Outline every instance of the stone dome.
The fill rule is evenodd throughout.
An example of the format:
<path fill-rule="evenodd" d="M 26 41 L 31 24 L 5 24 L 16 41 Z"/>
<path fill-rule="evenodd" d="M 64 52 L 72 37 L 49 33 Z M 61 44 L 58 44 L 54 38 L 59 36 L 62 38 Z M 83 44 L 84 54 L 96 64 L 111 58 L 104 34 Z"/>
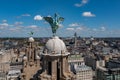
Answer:
<path fill-rule="evenodd" d="M 47 53 L 50 54 L 52 54 L 54 52 L 56 54 L 61 54 L 61 52 L 65 52 L 66 51 L 66 47 L 64 42 L 60 39 L 58 39 L 60 38 L 56 36 L 54 37 L 51 39 L 50 38 L 46 44 L 45 48 L 47 49 Z"/>
<path fill-rule="evenodd" d="M 40 59 L 41 58 L 37 55 L 36 54 L 36 59 Z"/>
<path fill-rule="evenodd" d="M 24 55 L 23 60 L 27 60 L 27 56 L 25 56 Z"/>
<path fill-rule="evenodd" d="M 29 42 L 34 42 L 34 38 L 32 37 L 30 37 L 29 40 Z"/>

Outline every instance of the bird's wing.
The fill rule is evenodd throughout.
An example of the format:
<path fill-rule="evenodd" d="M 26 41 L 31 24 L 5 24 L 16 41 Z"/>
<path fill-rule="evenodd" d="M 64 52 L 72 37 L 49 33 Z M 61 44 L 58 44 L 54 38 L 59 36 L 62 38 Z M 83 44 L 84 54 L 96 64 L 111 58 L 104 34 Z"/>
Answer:
<path fill-rule="evenodd" d="M 50 17 L 43 17 L 44 20 L 51 24 L 53 23 L 53 19 Z"/>
<path fill-rule="evenodd" d="M 59 17 L 59 19 L 57 19 L 61 22 L 65 20 L 64 19 L 63 17 Z"/>

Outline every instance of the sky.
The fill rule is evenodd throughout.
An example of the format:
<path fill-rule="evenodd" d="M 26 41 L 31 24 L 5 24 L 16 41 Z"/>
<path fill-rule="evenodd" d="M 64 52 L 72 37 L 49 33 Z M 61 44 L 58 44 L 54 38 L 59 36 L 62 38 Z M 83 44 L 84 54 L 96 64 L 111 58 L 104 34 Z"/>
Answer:
<path fill-rule="evenodd" d="M 60 25 L 58 30 L 57 31 L 57 36 L 64 37 L 72 37 L 74 34 L 76 32 L 78 36 L 85 37 L 91 37 L 89 36 L 98 37 L 120 37 L 120 0 L 0 0 L 0 37 L 27 37 L 31 36 L 29 34 L 31 31 L 34 32 L 33 37 L 51 37 L 52 35 L 51 27 L 50 26 L 42 17 L 49 16 L 53 17 L 55 13 L 59 14 L 59 16 L 64 17 L 64 21 L 59 24 Z"/>

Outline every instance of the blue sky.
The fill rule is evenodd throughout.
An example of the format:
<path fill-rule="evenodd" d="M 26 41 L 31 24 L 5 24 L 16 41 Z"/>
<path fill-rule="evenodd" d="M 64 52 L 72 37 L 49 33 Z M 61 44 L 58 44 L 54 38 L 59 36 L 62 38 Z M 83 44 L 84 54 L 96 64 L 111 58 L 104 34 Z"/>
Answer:
<path fill-rule="evenodd" d="M 66 19 L 60 24 L 60 27 L 57 32 L 57 35 L 63 37 L 63 36 L 67 36 L 72 37 L 75 31 L 76 33 L 77 31 L 78 36 L 84 37 L 88 37 L 92 36 L 97 37 L 120 37 L 120 0 L 0 0 L 0 37 L 28 37 L 29 35 L 28 33 L 31 31 L 35 32 L 34 33 L 33 37 L 48 37 L 52 36 L 51 28 L 50 28 L 49 24 L 45 22 L 42 18 L 42 17 L 47 16 L 53 16 L 55 12 Z"/>

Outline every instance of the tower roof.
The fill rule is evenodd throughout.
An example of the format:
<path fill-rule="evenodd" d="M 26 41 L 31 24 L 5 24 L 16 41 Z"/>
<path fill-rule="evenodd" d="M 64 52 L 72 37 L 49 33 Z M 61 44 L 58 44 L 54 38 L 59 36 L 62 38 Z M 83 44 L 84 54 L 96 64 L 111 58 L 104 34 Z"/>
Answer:
<path fill-rule="evenodd" d="M 33 37 L 29 37 L 29 42 L 34 42 L 34 38 Z"/>
<path fill-rule="evenodd" d="M 55 36 L 54 37 L 53 36 L 51 40 L 50 38 L 46 44 L 45 48 L 47 49 L 48 54 L 52 54 L 53 53 L 57 54 L 61 54 L 61 53 L 66 51 L 66 47 L 64 42 L 60 39 L 58 38 L 60 37 Z"/>

